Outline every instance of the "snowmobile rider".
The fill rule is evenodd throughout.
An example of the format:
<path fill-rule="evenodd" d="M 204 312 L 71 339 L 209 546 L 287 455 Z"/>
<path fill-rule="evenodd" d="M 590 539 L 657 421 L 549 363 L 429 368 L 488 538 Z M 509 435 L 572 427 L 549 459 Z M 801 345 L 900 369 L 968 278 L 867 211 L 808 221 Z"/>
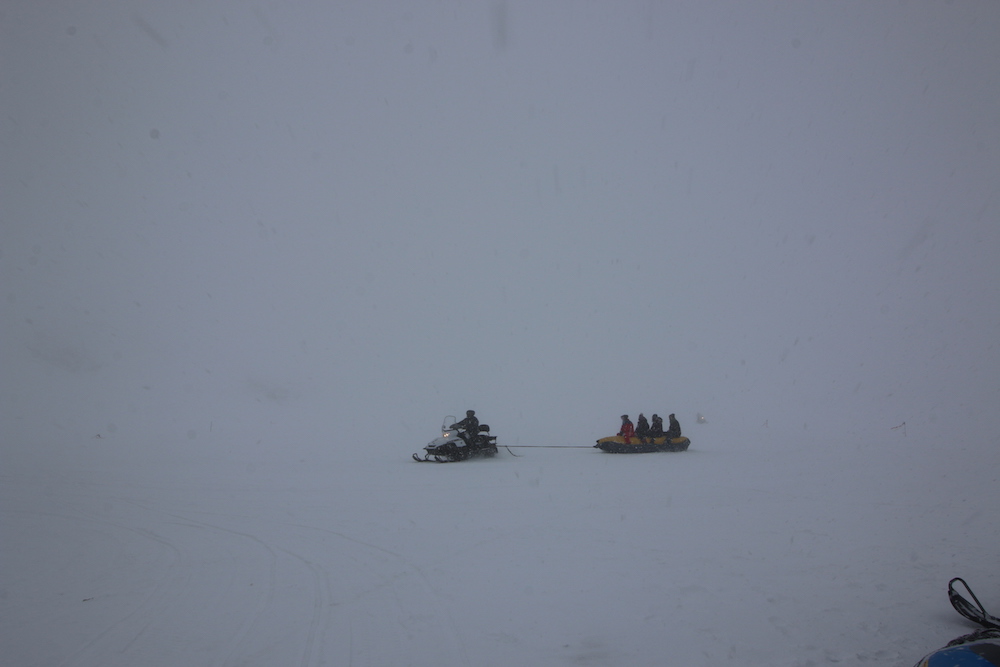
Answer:
<path fill-rule="evenodd" d="M 621 416 L 622 422 L 621 428 L 618 435 L 623 437 L 626 444 L 631 444 L 631 439 L 635 434 L 634 427 L 627 414 Z"/>
<path fill-rule="evenodd" d="M 650 430 L 649 424 L 645 416 L 641 413 L 639 413 L 635 427 L 635 434 L 639 439 L 641 443 L 645 444 Z"/>
<path fill-rule="evenodd" d="M 459 429 L 459 435 L 468 445 L 472 446 L 479 432 L 479 421 L 475 414 L 475 410 L 466 410 L 466 418 L 458 422 L 450 427 Z"/>
<path fill-rule="evenodd" d="M 648 437 L 651 439 L 659 438 L 664 436 L 663 425 L 663 419 L 656 414 L 653 414 L 651 418 L 652 422 L 649 430 Z"/>
<path fill-rule="evenodd" d="M 665 434 L 668 440 L 681 437 L 681 428 L 678 421 L 676 419 L 674 414 L 670 414 L 668 417 L 669 421 L 669 428 Z"/>

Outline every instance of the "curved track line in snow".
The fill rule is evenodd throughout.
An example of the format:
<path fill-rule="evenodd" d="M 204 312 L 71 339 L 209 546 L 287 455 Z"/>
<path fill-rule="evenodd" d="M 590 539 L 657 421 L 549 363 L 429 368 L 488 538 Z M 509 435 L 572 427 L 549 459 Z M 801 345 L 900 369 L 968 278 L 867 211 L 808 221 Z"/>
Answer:
<path fill-rule="evenodd" d="M 215 496 L 186 495 L 181 502 L 167 488 L 163 504 L 156 488 L 130 486 L 126 498 L 111 484 L 54 499 L 61 508 L 77 507 L 81 510 L 48 513 L 82 529 L 86 549 L 104 554 L 117 547 L 120 554 L 110 564 L 106 558 L 86 559 L 90 569 L 79 572 L 95 580 L 83 590 L 94 589 L 104 606 L 80 608 L 73 616 L 95 612 L 78 644 L 56 648 L 53 663 L 62 667 L 125 667 L 182 659 L 216 667 L 275 661 L 309 667 L 325 664 L 396 664 L 418 654 L 445 664 L 470 664 L 461 626 L 429 576 L 401 552 L 355 536 L 335 524 L 329 527 L 261 518 L 251 511 L 221 512 Z M 45 523 L 54 536 L 63 529 L 51 520 Z M 155 552 L 140 543 L 155 545 Z M 233 507 L 228 496 L 223 505 Z"/>
<path fill-rule="evenodd" d="M 355 603 L 381 589 L 388 589 L 392 594 L 392 602 L 397 611 L 396 618 L 400 619 L 407 615 L 407 610 L 415 607 L 423 609 L 432 608 L 431 618 L 443 619 L 447 627 L 446 637 L 451 648 L 449 652 L 456 656 L 458 664 L 470 664 L 463 637 L 448 605 L 444 604 L 426 574 L 403 555 L 389 549 L 350 536 L 342 532 L 316 526 L 288 523 L 287 526 L 334 536 L 340 539 L 390 557 L 398 563 L 405 571 L 388 577 L 384 576 L 384 567 L 375 567 L 370 558 L 349 557 L 359 565 L 372 573 L 381 583 L 355 595 L 350 601 Z M 407 578 L 407 571 L 417 581 L 424 594 L 409 604 L 400 598 L 400 589 L 399 582 Z M 354 644 L 355 636 L 353 621 L 349 626 L 352 662 L 354 657 Z M 441 626 L 435 626 L 433 630 L 440 630 Z M 418 628 L 416 632 L 420 633 L 426 631 Z M 409 631 L 413 629 L 403 626 Z"/>
<path fill-rule="evenodd" d="M 312 573 L 314 585 L 312 616 L 307 633 L 300 664 L 304 667 L 309 667 L 313 664 L 312 657 L 318 643 L 319 644 L 317 665 L 324 664 L 322 657 L 325 637 L 329 622 L 329 608 L 333 606 L 329 574 L 322 568 L 305 558 L 285 549 L 280 550 L 303 564 Z"/>
<path fill-rule="evenodd" d="M 108 657 L 115 655 L 112 664 L 127 664 L 130 655 L 138 655 L 133 660 L 142 660 L 142 654 L 157 653 L 157 647 L 179 632 L 175 625 L 186 621 L 186 608 L 198 603 L 197 596 L 204 594 L 204 582 L 197 585 L 192 581 L 195 574 L 205 579 L 204 559 L 191 554 L 222 548 L 236 564 L 253 566 L 244 549 L 220 544 L 217 536 L 226 535 L 257 544 L 267 555 L 266 585 L 257 588 L 251 613 L 240 621 L 224 649 L 211 664 L 221 667 L 238 659 L 240 651 L 254 629 L 260 626 L 267 610 L 274 600 L 277 574 L 277 555 L 268 544 L 251 534 L 198 520 L 175 512 L 154 509 L 129 499 L 115 498 L 115 502 L 142 510 L 140 516 L 131 518 L 130 522 L 159 526 L 168 529 L 173 526 L 196 531 L 207 537 L 192 539 L 188 537 L 173 539 L 147 527 L 134 527 L 120 520 L 90 517 L 82 513 L 60 515 L 75 522 L 89 522 L 109 526 L 119 532 L 127 532 L 157 543 L 173 555 L 165 566 L 151 571 L 160 573 L 156 584 L 131 611 L 106 627 L 72 652 L 59 664 L 63 667 L 80 664 L 108 664 Z M 231 619 L 240 619 L 240 612 L 228 613 L 229 608 L 241 610 L 247 606 L 225 602 L 234 599 L 232 585 L 238 574 L 233 570 L 229 575 L 229 586 L 210 586 L 209 592 L 223 593 L 222 608 Z M 202 642 L 217 643 L 220 638 L 201 635 L 196 638 Z M 212 575 L 214 567 L 207 570 L 207 577 Z M 141 572 L 147 573 L 151 570 L 147 565 Z"/>
<path fill-rule="evenodd" d="M 274 549 L 262 540 L 251 534 L 234 530 L 202 521 L 176 515 L 172 515 L 178 520 L 174 524 L 180 525 L 225 533 L 252 541 L 264 549 L 268 555 L 268 574 L 266 587 L 257 594 L 257 602 L 250 617 L 243 621 L 230 642 L 228 648 L 220 658 L 216 660 L 214 664 L 220 667 L 231 663 L 237 654 L 239 648 L 243 646 L 251 630 L 259 625 L 267 610 L 273 603 L 275 593 L 277 573 L 277 556 Z"/>
<path fill-rule="evenodd" d="M 164 525 L 173 525 L 228 534 L 243 539 L 250 540 L 265 550 L 268 556 L 268 569 L 267 584 L 256 596 L 258 601 L 250 618 L 242 622 L 228 651 L 215 664 L 225 665 L 242 641 L 256 624 L 273 601 L 276 579 L 277 557 L 274 550 L 266 543 L 254 535 L 197 519 L 171 511 L 155 509 L 130 499 L 118 499 L 118 501 L 141 509 L 150 514 L 159 513 L 174 520 L 169 522 L 164 522 Z"/>
<path fill-rule="evenodd" d="M 99 644 L 121 630 L 129 639 L 120 650 L 123 654 L 149 628 L 151 621 L 142 622 L 137 629 L 128 629 L 129 624 L 150 615 L 152 609 L 163 604 L 160 600 L 164 597 L 164 592 L 168 590 L 168 583 L 173 587 L 186 582 L 170 580 L 177 575 L 177 566 L 183 559 L 183 554 L 171 541 L 148 529 L 130 527 L 120 522 L 80 515 L 73 516 L 63 515 L 76 521 L 84 521 L 101 524 L 123 531 L 133 533 L 163 546 L 175 555 L 156 584 L 143 598 L 136 608 L 130 611 L 79 647 L 59 663 L 60 667 L 80 662 L 86 654 L 96 649 Z"/>

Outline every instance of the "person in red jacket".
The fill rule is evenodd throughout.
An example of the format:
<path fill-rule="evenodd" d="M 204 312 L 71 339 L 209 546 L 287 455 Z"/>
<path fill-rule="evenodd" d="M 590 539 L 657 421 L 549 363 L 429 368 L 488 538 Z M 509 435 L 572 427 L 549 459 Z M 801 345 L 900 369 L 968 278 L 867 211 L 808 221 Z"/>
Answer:
<path fill-rule="evenodd" d="M 626 444 L 631 444 L 631 439 L 635 434 L 634 427 L 627 414 L 621 416 L 622 422 L 621 428 L 618 435 L 623 437 Z"/>

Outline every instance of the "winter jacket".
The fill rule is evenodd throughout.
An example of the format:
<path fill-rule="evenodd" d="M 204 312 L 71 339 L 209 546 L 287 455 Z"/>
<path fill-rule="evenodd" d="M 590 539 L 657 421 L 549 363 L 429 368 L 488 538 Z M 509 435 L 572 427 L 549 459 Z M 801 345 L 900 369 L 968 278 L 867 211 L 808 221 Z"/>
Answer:
<path fill-rule="evenodd" d="M 640 415 L 637 420 L 635 431 L 635 435 L 641 439 L 643 439 L 648 436 L 650 429 L 649 423 L 643 415 Z"/>
<path fill-rule="evenodd" d="M 455 427 L 464 431 L 470 436 L 474 436 L 478 435 L 479 429 L 479 420 L 475 415 L 467 417 L 454 425 Z"/>
<path fill-rule="evenodd" d="M 679 424 L 674 415 L 669 415 L 669 427 L 665 435 L 668 439 L 672 439 L 676 438 L 681 437 L 681 428 Z"/>
<path fill-rule="evenodd" d="M 631 421 L 626 419 L 623 422 L 620 430 L 618 434 L 619 436 L 623 436 L 626 444 L 631 444 L 631 438 L 634 437 L 635 433 L 633 425 Z"/>

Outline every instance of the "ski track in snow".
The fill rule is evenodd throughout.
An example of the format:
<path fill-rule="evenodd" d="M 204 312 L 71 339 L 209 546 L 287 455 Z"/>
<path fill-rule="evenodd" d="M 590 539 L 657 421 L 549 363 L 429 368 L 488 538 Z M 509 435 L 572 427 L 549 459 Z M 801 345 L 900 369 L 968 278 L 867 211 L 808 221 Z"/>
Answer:
<path fill-rule="evenodd" d="M 131 605 L 113 606 L 90 625 L 89 636 L 74 647 L 64 647 L 59 666 L 92 665 L 176 664 L 178 654 L 189 664 L 224 665 L 284 663 L 305 666 L 329 664 L 392 664 L 417 646 L 451 664 L 469 664 L 456 624 L 425 573 L 400 554 L 337 530 L 290 521 L 262 521 L 248 514 L 229 513 L 201 504 L 184 491 L 164 505 L 122 496 L 117 489 L 92 485 L 89 494 L 74 493 L 57 503 L 80 508 L 73 511 L 4 513 L 33 523 L 68 522 L 97 534 L 96 539 L 114 546 L 125 561 L 145 543 L 155 555 L 131 566 L 136 579 L 143 582 L 144 594 Z M 100 573 L 101 562 L 76 564 L 82 573 L 96 572 L 96 579 L 110 585 L 114 572 Z M 102 595 L 95 592 L 82 600 L 93 609 Z M 134 486 L 133 495 L 160 491 Z"/>

